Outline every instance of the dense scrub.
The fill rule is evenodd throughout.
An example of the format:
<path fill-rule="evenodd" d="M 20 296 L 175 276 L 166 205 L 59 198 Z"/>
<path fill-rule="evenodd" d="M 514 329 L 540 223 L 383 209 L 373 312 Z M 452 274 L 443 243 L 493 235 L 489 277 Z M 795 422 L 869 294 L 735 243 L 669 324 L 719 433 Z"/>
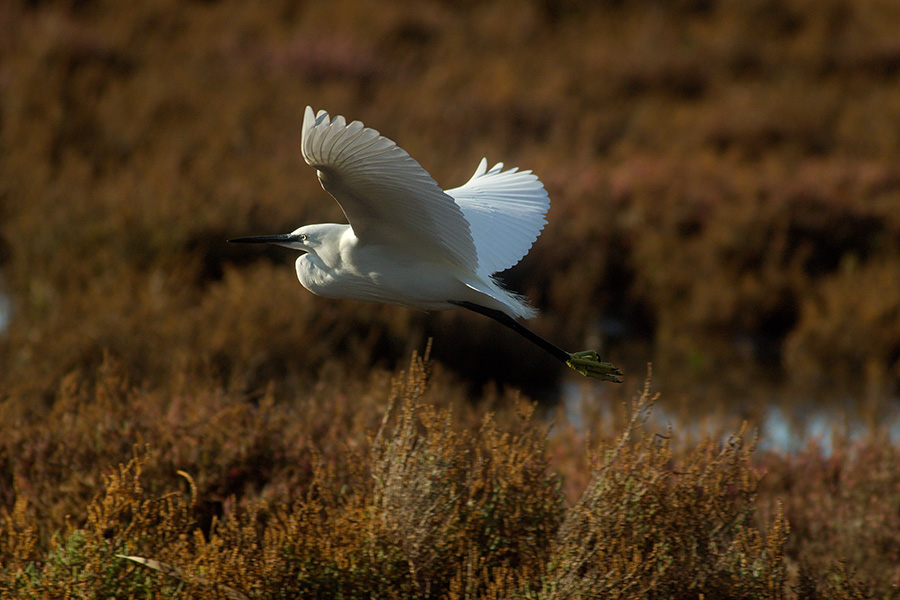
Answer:
<path fill-rule="evenodd" d="M 767 463 L 779 475 L 771 480 L 752 459 L 752 440 L 743 432 L 690 441 L 671 431 L 651 431 L 646 422 L 654 401 L 647 386 L 617 421 L 618 436 L 589 442 L 568 427 L 549 433 L 528 404 L 509 397 L 500 413 L 487 412 L 437 396 L 442 386 L 428 386 L 425 363 L 414 357 L 409 369 L 375 394 L 352 393 L 352 409 L 329 388 L 318 392 L 330 410 L 328 422 L 301 418 L 295 405 L 236 405 L 220 394 L 192 404 L 129 392 L 109 364 L 96 388 L 69 397 L 65 432 L 54 418 L 42 437 L 4 441 L 5 466 L 15 469 L 16 496 L 0 530 L 0 588 L 7 597 L 309 597 L 762 598 L 863 598 L 868 585 L 890 590 L 896 561 L 861 550 L 872 540 L 896 546 L 886 519 L 897 519 L 896 500 L 866 501 L 864 488 L 879 494 L 898 484 L 898 474 L 854 475 L 853 492 L 836 499 L 840 511 L 866 512 L 867 525 L 833 526 L 841 554 L 820 551 L 820 512 L 802 505 L 833 501 L 817 487 L 830 485 L 831 469 L 814 468 L 816 455 L 805 456 L 805 476 L 791 482 L 799 467 L 773 455 Z M 139 440 L 126 464 L 115 465 L 125 439 Z M 577 481 L 579 474 L 586 477 L 568 500 L 562 480 Z M 856 459 L 846 456 L 842 464 L 850 470 Z"/>
<path fill-rule="evenodd" d="M 511 339 L 482 321 L 469 319 L 462 338 L 457 316 L 425 318 L 411 312 L 317 301 L 298 291 L 288 269 L 269 270 L 267 264 L 288 264 L 287 251 L 227 247 L 231 235 L 288 231 L 303 223 L 342 219 L 298 154 L 298 132 L 306 103 L 359 119 L 397 140 L 446 186 L 464 182 L 482 155 L 537 171 L 553 198 L 548 228 L 510 281 L 545 311 L 535 327 L 575 347 L 599 339 L 636 371 L 651 357 L 662 381 L 733 378 L 742 386 L 753 380 L 758 358 L 769 374 L 808 386 L 895 389 L 900 371 L 900 210 L 900 53 L 896 31 L 900 8 L 887 0 L 795 2 L 558 3 L 381 3 L 376 11 L 348 3 L 130 2 L 126 8 L 101 2 L 4 3 L 3 14 L 0 263 L 15 315 L 1 354 L 15 385 L 45 397 L 72 368 L 97 365 L 110 349 L 145 378 L 163 379 L 174 361 L 212 360 L 224 377 L 264 382 L 274 375 L 311 372 L 339 356 L 348 364 L 378 362 L 390 367 L 435 333 L 435 357 L 471 376 L 535 385 L 555 376 L 536 351 L 519 356 Z M 486 337 L 499 337 L 493 364 L 483 367 Z M 316 340 L 298 348 L 297 337 Z M 178 354 L 152 352 L 163 345 Z"/>
<path fill-rule="evenodd" d="M 900 582 L 900 451 L 886 421 L 900 385 L 900 4 L 888 0 L 604 2 L 378 2 L 235 2 L 62 0 L 0 3 L 0 587 L 10 597 L 276 596 L 320 591 L 360 596 L 501 597 L 891 597 Z M 304 223 L 343 219 L 298 154 L 299 129 L 306 104 L 362 121 L 396 140 L 446 187 L 465 182 L 482 156 L 536 171 L 552 195 L 549 224 L 525 261 L 503 277 L 543 311 L 530 326 L 567 348 L 595 347 L 626 370 L 626 384 L 587 389 L 583 418 L 571 424 L 551 407 L 532 408 L 530 397 L 558 402 L 564 369 L 486 319 L 316 298 L 298 287 L 287 250 L 228 246 L 229 236 L 286 232 Z M 789 453 L 752 449 L 753 431 L 772 401 L 806 410 L 838 395 L 861 432 Z M 433 370 L 427 387 L 420 362 L 392 385 L 410 355 L 431 337 Z M 652 361 L 662 417 L 641 425 L 651 394 L 641 388 L 646 363 Z M 161 573 L 114 555 L 142 556 L 168 565 Z"/>

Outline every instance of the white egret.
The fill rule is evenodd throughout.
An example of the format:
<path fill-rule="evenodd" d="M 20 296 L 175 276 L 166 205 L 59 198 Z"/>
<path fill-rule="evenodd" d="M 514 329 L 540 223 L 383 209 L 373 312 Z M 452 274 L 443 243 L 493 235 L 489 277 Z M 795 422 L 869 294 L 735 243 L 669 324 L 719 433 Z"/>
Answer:
<path fill-rule="evenodd" d="M 333 298 L 376 301 L 429 311 L 460 307 L 485 315 L 516 331 L 582 375 L 619 383 L 621 373 L 613 364 L 602 362 L 595 351 L 568 353 L 515 321 L 536 315 L 523 297 L 503 288 L 493 275 L 518 263 L 527 254 L 546 222 L 549 198 L 541 182 L 531 171 L 503 170 L 502 162 L 489 169 L 483 158 L 471 179 L 461 187 L 443 191 L 419 163 L 392 141 L 357 120 L 348 124 L 342 116 L 331 119 L 325 111 L 315 112 L 308 106 L 304 115 L 301 149 L 305 161 L 316 169 L 321 186 L 337 200 L 350 224 L 307 224 L 288 234 L 241 237 L 230 242 L 276 244 L 304 252 L 296 261 L 296 272 L 302 286 L 315 294 Z"/>

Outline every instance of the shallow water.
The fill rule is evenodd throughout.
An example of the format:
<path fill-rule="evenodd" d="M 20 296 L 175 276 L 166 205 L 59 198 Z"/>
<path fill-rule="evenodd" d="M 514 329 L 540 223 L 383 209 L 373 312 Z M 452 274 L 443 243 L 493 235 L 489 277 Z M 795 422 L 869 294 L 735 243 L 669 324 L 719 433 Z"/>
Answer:
<path fill-rule="evenodd" d="M 4 334 L 8 327 L 11 319 L 11 301 L 5 290 L 3 283 L 2 276 L 0 276 L 0 334 Z"/>
<path fill-rule="evenodd" d="M 874 425 L 866 422 L 851 411 L 832 406 L 816 406 L 813 402 L 784 404 L 774 399 L 763 411 L 761 418 L 749 423 L 751 435 L 754 430 L 758 433 L 758 450 L 788 453 L 798 453 L 812 444 L 818 447 L 824 456 L 830 456 L 838 439 L 853 441 L 863 438 L 875 429 L 886 434 L 891 442 L 900 445 L 900 397 L 893 402 L 894 408 Z M 616 404 L 621 401 L 610 395 L 605 395 L 603 386 L 595 386 L 588 391 L 581 382 L 565 382 L 561 387 L 566 419 L 579 430 L 584 430 L 586 421 L 585 406 L 590 403 L 590 412 L 595 422 L 614 423 L 613 415 L 619 408 Z M 691 436 L 703 436 L 706 430 L 701 420 L 686 422 L 684 418 L 667 409 L 662 399 L 654 405 L 649 420 L 652 429 L 664 429 L 670 426 L 676 431 Z M 732 416 L 735 424 L 739 427 L 742 417 L 736 410 Z M 616 434 L 612 431 L 602 431 L 606 435 Z M 847 406 L 853 405 L 852 399 L 847 399 Z"/>

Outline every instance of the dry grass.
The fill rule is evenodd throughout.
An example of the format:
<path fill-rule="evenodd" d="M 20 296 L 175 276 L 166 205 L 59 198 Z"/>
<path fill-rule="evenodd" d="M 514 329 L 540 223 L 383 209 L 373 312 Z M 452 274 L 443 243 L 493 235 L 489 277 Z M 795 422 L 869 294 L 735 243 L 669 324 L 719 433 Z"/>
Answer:
<path fill-rule="evenodd" d="M 216 413 L 228 416 L 228 428 L 214 420 L 200 425 L 208 408 L 197 404 L 179 420 L 198 424 L 183 428 L 176 440 L 164 429 L 144 431 L 145 445 L 130 449 L 106 445 L 111 435 L 96 414 L 70 410 L 68 432 L 55 428 L 52 440 L 23 440 L 3 446 L 6 465 L 17 472 L 14 498 L 0 525 L 0 587 L 5 597 L 281 597 L 576 598 L 846 598 L 890 590 L 896 577 L 896 493 L 896 447 L 870 442 L 846 446 L 829 458 L 810 449 L 794 458 L 769 453 L 754 459 L 753 443 L 743 431 L 694 441 L 673 431 L 652 431 L 647 420 L 655 400 L 647 384 L 615 426 L 618 436 L 588 444 L 565 428 L 552 435 L 527 405 L 490 414 L 436 393 L 452 394 L 452 385 L 428 383 L 428 364 L 414 357 L 409 369 L 375 392 L 353 394 L 354 413 L 380 420 L 381 426 L 344 418 L 331 404 L 333 436 L 314 436 L 320 424 L 300 418 L 295 407 L 263 403 L 230 413 L 225 399 L 207 399 Z M 91 498 L 70 479 L 26 468 L 27 464 L 52 465 L 52 454 L 37 461 L 24 452 L 33 442 L 52 447 L 74 435 L 95 435 L 91 467 L 78 454 L 70 459 L 72 474 L 98 476 L 100 493 Z M 113 416 L 131 432 L 158 419 L 128 411 Z M 589 477 L 570 502 L 563 493 L 563 480 L 579 478 L 574 468 Z M 122 383 L 109 367 L 94 392 L 99 397 Z M 140 556 L 157 570 L 117 556 Z M 582 466 L 549 458 L 562 452 Z M 92 443 L 84 438 L 66 448 L 83 449 Z M 179 410 L 176 398 L 160 409 Z M 115 456 L 133 456 L 116 467 Z"/>
<path fill-rule="evenodd" d="M 643 421 L 653 402 L 647 389 L 634 402 L 631 419 L 618 439 L 594 447 L 591 479 L 575 504 L 567 505 L 545 453 L 548 433 L 527 411 L 505 417 L 505 425 L 487 413 L 479 430 L 461 429 L 451 410 L 426 404 L 426 363 L 414 358 L 409 370 L 392 384 L 380 429 L 358 452 L 347 447 L 338 457 L 311 452 L 310 477 L 281 497 L 266 491 L 233 493 L 223 513 L 207 520 L 204 507 L 214 493 L 188 473 L 211 473 L 213 466 L 183 461 L 180 486 L 174 472 L 163 472 L 156 439 L 127 463 L 104 474 L 101 493 L 87 504 L 84 522 L 70 521 L 48 538 L 32 517 L 35 506 L 50 498 L 23 493 L 6 517 L 0 550 L 4 566 L 2 584 L 7 594 L 21 598 L 62 596 L 67 589 L 79 597 L 119 597 L 187 595 L 194 597 L 497 597 L 501 596 L 646 598 L 653 597 L 770 598 L 786 594 L 785 545 L 788 527 L 779 510 L 763 528 L 757 518 L 758 477 L 742 434 L 675 453 L 666 437 L 647 431 Z M 115 555 L 141 556 L 163 565 L 159 574 Z M 247 432 L 233 431 L 237 440 Z"/>
<path fill-rule="evenodd" d="M 880 387 L 891 394 L 900 376 L 896 286 L 882 285 L 878 294 L 860 294 L 900 267 L 900 183 L 895 166 L 900 153 L 900 52 L 892 26 L 900 17 L 893 1 L 694 2 L 635 6 L 497 2 L 466 4 L 385 2 L 376 12 L 336 1 L 325 6 L 274 2 L 263 6 L 224 2 L 162 6 L 138 2 L 113 12 L 100 3 L 7 3 L 3 9 L 1 178 L 0 262 L 16 316 L 3 341 L 3 360 L 11 385 L 45 402 L 66 373 L 81 367 L 97 368 L 106 349 L 133 366 L 140 379 L 164 380 L 173 363 L 210 359 L 226 379 L 259 387 L 288 373 L 304 376 L 339 358 L 347 365 L 376 361 L 390 369 L 434 334 L 436 359 L 484 382 L 503 373 L 515 384 L 538 387 L 561 371 L 545 368 L 539 354 L 520 356 L 494 328 L 475 320 L 461 337 L 455 316 L 423 320 L 410 312 L 316 302 L 298 293 L 288 270 L 266 268 L 287 259 L 278 248 L 257 253 L 223 243 L 231 235 L 294 229 L 298 224 L 342 218 L 296 153 L 300 114 L 307 103 L 363 120 L 401 142 L 442 183 L 463 182 L 482 155 L 535 169 L 554 198 L 548 227 L 529 258 L 509 278 L 546 313 L 535 325 L 573 347 L 603 334 L 615 359 L 639 370 L 651 353 L 660 380 L 690 386 L 728 372 L 743 387 L 760 375 L 753 360 L 765 359 L 765 373 L 819 389 Z M 473 360 L 478 334 L 498 338 L 497 368 L 479 369 Z M 298 349 L 297 337 L 318 340 Z"/>
<path fill-rule="evenodd" d="M 380 2 L 377 9 L 354 2 L 127 2 L 0 2 L 0 292 L 10 300 L 12 318 L 0 336 L 0 584 L 6 597 L 503 597 L 790 598 L 896 597 L 900 456 L 881 419 L 897 395 L 900 378 L 900 103 L 900 5 L 889 0 L 606 2 Z M 305 104 L 363 120 L 399 142 L 445 185 L 464 182 L 482 155 L 537 171 L 554 199 L 548 226 L 523 264 L 504 276 L 543 310 L 532 326 L 566 347 L 599 347 L 629 374 L 624 386 L 604 388 L 577 427 L 526 398 L 559 400 L 562 369 L 490 322 L 456 313 L 425 316 L 397 308 L 321 299 L 300 291 L 283 250 L 234 248 L 223 241 L 234 235 L 286 232 L 303 223 L 342 219 L 296 151 Z M 786 406 L 831 400 L 853 398 L 846 408 L 866 431 L 851 439 L 794 453 L 757 452 L 733 413 L 756 418 L 774 396 Z M 650 359 L 671 432 L 643 420 L 650 403 L 638 375 Z M 398 371 L 430 336 L 435 339 L 427 387 L 423 362 Z M 170 566 L 166 575 L 114 555 L 144 556 Z"/>

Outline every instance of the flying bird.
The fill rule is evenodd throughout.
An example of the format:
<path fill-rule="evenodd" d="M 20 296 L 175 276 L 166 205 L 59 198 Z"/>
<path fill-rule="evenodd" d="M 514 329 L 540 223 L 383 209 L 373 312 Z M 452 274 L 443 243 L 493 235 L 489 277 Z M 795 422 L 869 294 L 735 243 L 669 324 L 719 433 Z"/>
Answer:
<path fill-rule="evenodd" d="M 315 224 L 302 226 L 291 233 L 234 238 L 229 242 L 278 244 L 304 253 L 295 262 L 299 282 L 312 293 L 331 298 L 374 301 L 429 311 L 461 307 L 491 318 L 512 329 L 582 375 L 620 383 L 621 372 L 612 363 L 602 362 L 596 351 L 567 352 L 522 325 L 517 319 L 529 319 L 537 313 L 523 297 L 506 289 L 493 275 L 515 265 L 527 254 L 543 228 L 550 200 L 540 180 L 530 171 L 504 170 L 501 162 L 489 169 L 484 158 L 469 181 L 460 187 L 444 191 L 418 162 L 392 141 L 358 121 L 347 123 L 342 115 L 331 119 L 327 112 L 306 108 L 303 122 L 301 151 L 306 163 L 315 168 L 322 187 L 338 202 L 350 224 Z"/>

